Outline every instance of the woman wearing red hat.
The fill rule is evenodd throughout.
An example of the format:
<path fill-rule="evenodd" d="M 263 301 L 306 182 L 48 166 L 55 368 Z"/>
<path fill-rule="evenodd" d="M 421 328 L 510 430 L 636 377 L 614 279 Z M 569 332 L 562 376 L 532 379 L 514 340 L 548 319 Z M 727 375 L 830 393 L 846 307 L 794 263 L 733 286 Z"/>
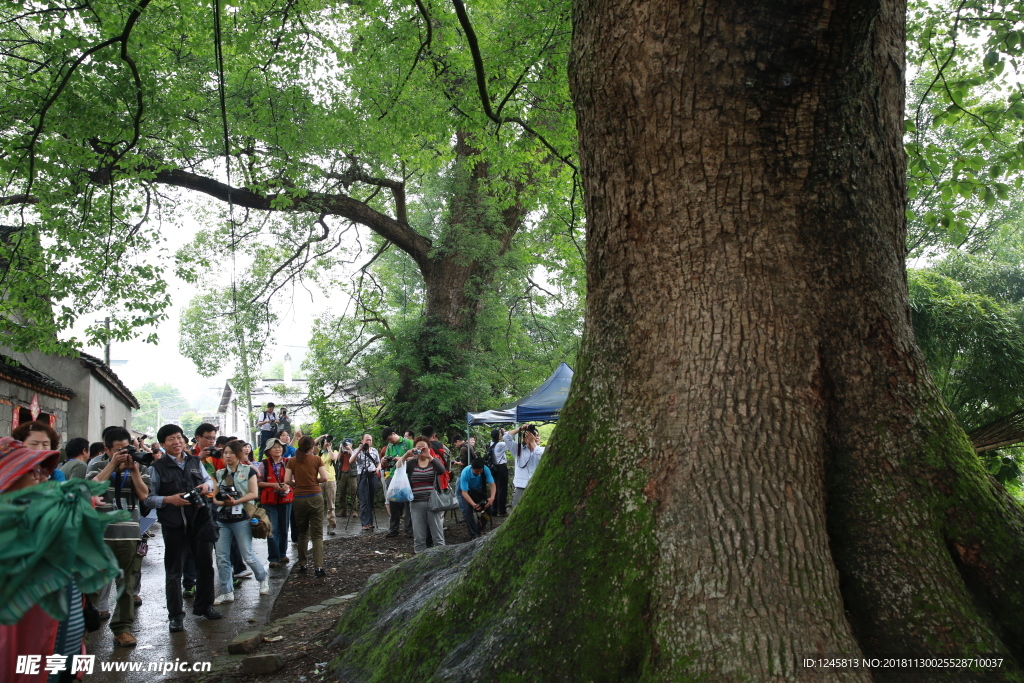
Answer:
<path fill-rule="evenodd" d="M 15 625 L 0 625 L 0 680 L 21 683 L 33 683 L 45 681 L 48 674 L 40 665 L 35 674 L 16 673 L 18 655 L 41 655 L 44 661 L 46 656 L 52 654 L 58 629 L 59 622 L 47 614 L 36 604 L 27 611 Z M 30 449 L 21 442 L 9 437 L 0 438 L 0 493 L 21 490 L 47 481 L 58 463 L 59 451 Z"/>

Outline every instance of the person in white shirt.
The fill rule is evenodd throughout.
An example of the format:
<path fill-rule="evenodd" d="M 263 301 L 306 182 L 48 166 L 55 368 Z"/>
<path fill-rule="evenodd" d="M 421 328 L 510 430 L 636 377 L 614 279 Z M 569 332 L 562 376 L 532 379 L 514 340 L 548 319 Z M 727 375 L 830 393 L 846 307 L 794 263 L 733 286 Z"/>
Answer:
<path fill-rule="evenodd" d="M 372 530 L 376 524 L 373 509 L 374 499 L 376 491 L 380 458 L 378 451 L 372 447 L 373 440 L 371 434 L 364 434 L 360 445 L 353 452 L 350 458 L 350 464 L 355 464 L 358 476 L 358 491 L 360 499 L 360 516 L 363 530 Z"/>
<path fill-rule="evenodd" d="M 544 448 L 539 443 L 540 438 L 537 428 L 531 424 L 527 424 L 505 433 L 504 442 L 507 452 L 514 456 L 515 466 L 513 480 L 514 492 L 512 501 L 509 507 L 514 508 L 521 498 L 544 452 Z M 522 430 L 525 444 L 518 444 L 514 437 Z"/>
<path fill-rule="evenodd" d="M 257 427 L 259 431 L 259 449 L 261 456 L 264 456 L 264 450 L 266 442 L 278 434 L 278 417 L 275 411 L 275 404 L 272 402 L 268 402 L 264 411 L 257 422 Z"/>

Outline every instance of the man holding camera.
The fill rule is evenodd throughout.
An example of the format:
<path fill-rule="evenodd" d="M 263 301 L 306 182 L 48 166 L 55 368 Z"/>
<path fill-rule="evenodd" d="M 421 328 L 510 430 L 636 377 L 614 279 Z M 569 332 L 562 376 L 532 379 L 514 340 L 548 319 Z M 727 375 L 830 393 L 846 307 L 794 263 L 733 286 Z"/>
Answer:
<path fill-rule="evenodd" d="M 103 497 L 103 508 L 110 510 L 117 509 L 130 511 L 131 517 L 129 521 L 114 523 L 107 526 L 104 532 L 104 541 L 111 550 L 122 572 L 116 580 L 118 597 L 109 626 L 114 635 L 115 644 L 124 647 L 134 647 L 138 642 L 130 631 L 135 618 L 136 577 L 141 570 L 142 560 L 139 550 L 141 535 L 139 523 L 140 515 L 140 502 L 149 497 L 149 475 L 143 473 L 142 468 L 153 459 L 149 451 L 138 451 L 132 446 L 129 432 L 122 427 L 115 427 L 104 432 L 105 458 L 97 461 L 103 465 L 88 478 L 110 483 Z"/>
<path fill-rule="evenodd" d="M 204 423 L 198 426 L 195 431 L 195 446 L 193 454 L 202 460 L 205 468 L 212 478 L 217 470 L 224 468 L 224 462 L 222 458 L 223 449 L 217 435 L 218 429 L 214 424 Z"/>
<path fill-rule="evenodd" d="M 194 432 L 194 439 L 195 443 L 192 454 L 200 459 L 208 474 L 213 477 L 216 471 L 223 468 L 223 461 L 219 458 L 220 452 L 217 447 L 217 427 L 209 423 L 201 423 Z M 183 572 L 183 597 L 188 598 L 194 598 L 196 592 L 197 574 L 195 562 L 186 546 L 184 551 Z M 245 570 L 239 555 L 235 567 L 241 566 Z"/>
<path fill-rule="evenodd" d="M 513 484 L 515 489 L 512 502 L 508 507 L 514 508 L 521 498 L 544 452 L 544 447 L 539 445 L 540 439 L 538 430 L 534 425 L 528 424 L 509 431 L 504 436 L 506 451 L 514 455 L 515 461 L 515 469 Z M 517 444 L 514 436 L 522 430 L 524 444 Z"/>
<path fill-rule="evenodd" d="M 157 437 L 166 454 L 151 466 L 152 491 L 146 502 L 147 506 L 156 508 L 164 539 L 165 591 L 171 632 L 182 631 L 184 614 L 181 582 L 186 548 L 196 562 L 197 588 L 192 614 L 210 619 L 221 619 L 221 614 L 213 608 L 214 586 L 213 543 L 199 538 L 200 533 L 206 534 L 205 524 L 213 524 L 208 508 L 205 515 L 199 515 L 199 506 L 207 506 L 207 496 L 215 491 L 215 485 L 199 458 L 186 453 L 187 443 L 181 428 L 176 425 L 164 425 L 158 432 Z"/>
<path fill-rule="evenodd" d="M 350 464 L 356 464 L 358 479 L 358 488 L 360 500 L 360 517 L 363 531 L 372 530 L 375 524 L 375 520 L 373 508 L 380 461 L 379 453 L 372 445 L 372 436 L 368 433 L 363 435 L 360 446 L 353 453 L 350 458 Z"/>
<path fill-rule="evenodd" d="M 264 411 L 257 422 L 257 427 L 259 431 L 259 450 L 262 457 L 264 454 L 264 448 L 267 440 L 278 435 L 278 417 L 275 411 L 275 404 L 272 402 L 268 402 Z"/>
<path fill-rule="evenodd" d="M 333 437 L 329 434 L 318 437 L 316 444 L 318 456 L 326 470 L 328 478 L 326 482 L 320 484 L 323 496 L 324 515 L 328 525 L 328 535 L 335 536 L 337 524 L 335 511 L 337 482 L 335 463 L 339 458 L 339 454 L 333 448 Z"/>
<path fill-rule="evenodd" d="M 346 438 L 342 441 L 336 476 L 337 491 L 336 496 L 336 510 L 340 511 L 341 515 L 346 517 L 351 513 L 353 517 L 357 517 L 358 502 L 357 479 L 357 469 L 351 465 L 351 458 L 353 451 L 351 438 Z M 352 501 L 350 509 L 350 500 Z"/>

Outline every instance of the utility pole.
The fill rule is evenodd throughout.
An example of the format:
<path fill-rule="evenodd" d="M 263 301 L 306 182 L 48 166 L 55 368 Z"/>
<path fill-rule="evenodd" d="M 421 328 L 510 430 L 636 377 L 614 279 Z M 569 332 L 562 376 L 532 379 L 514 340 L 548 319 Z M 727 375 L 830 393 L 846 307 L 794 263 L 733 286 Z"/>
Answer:
<path fill-rule="evenodd" d="M 104 323 L 107 332 L 104 353 L 104 361 L 108 368 L 111 367 L 111 352 L 110 335 L 111 319 L 108 315 L 103 321 L 94 321 L 100 324 L 100 322 Z"/>

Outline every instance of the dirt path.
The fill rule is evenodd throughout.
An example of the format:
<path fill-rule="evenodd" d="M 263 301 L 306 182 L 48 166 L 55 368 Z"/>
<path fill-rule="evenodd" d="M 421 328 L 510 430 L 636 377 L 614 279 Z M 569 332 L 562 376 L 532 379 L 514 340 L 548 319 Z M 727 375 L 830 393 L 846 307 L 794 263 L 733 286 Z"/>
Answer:
<path fill-rule="evenodd" d="M 330 539 L 324 545 L 327 576 L 317 579 L 312 572 L 302 573 L 292 569 L 276 600 L 267 625 L 262 631 L 262 642 L 252 652 L 242 655 L 228 655 L 223 652 L 217 653 L 212 673 L 201 676 L 178 677 L 179 681 L 242 683 L 281 683 L 296 681 L 308 683 L 330 683 L 335 680 L 324 671 L 324 665 L 337 654 L 328 649 L 334 635 L 334 624 L 349 602 L 341 596 L 349 596 L 359 592 L 370 577 L 412 556 L 412 538 L 403 534 L 394 538 L 386 538 L 383 529 L 376 533 Z M 283 659 L 283 667 L 273 673 L 263 674 L 244 674 L 238 670 L 241 662 L 249 656 L 277 654 Z M 449 522 L 445 529 L 446 543 L 451 545 L 468 542 L 469 538 L 465 525 Z M 500 524 L 505 518 L 498 518 L 495 523 Z"/>

